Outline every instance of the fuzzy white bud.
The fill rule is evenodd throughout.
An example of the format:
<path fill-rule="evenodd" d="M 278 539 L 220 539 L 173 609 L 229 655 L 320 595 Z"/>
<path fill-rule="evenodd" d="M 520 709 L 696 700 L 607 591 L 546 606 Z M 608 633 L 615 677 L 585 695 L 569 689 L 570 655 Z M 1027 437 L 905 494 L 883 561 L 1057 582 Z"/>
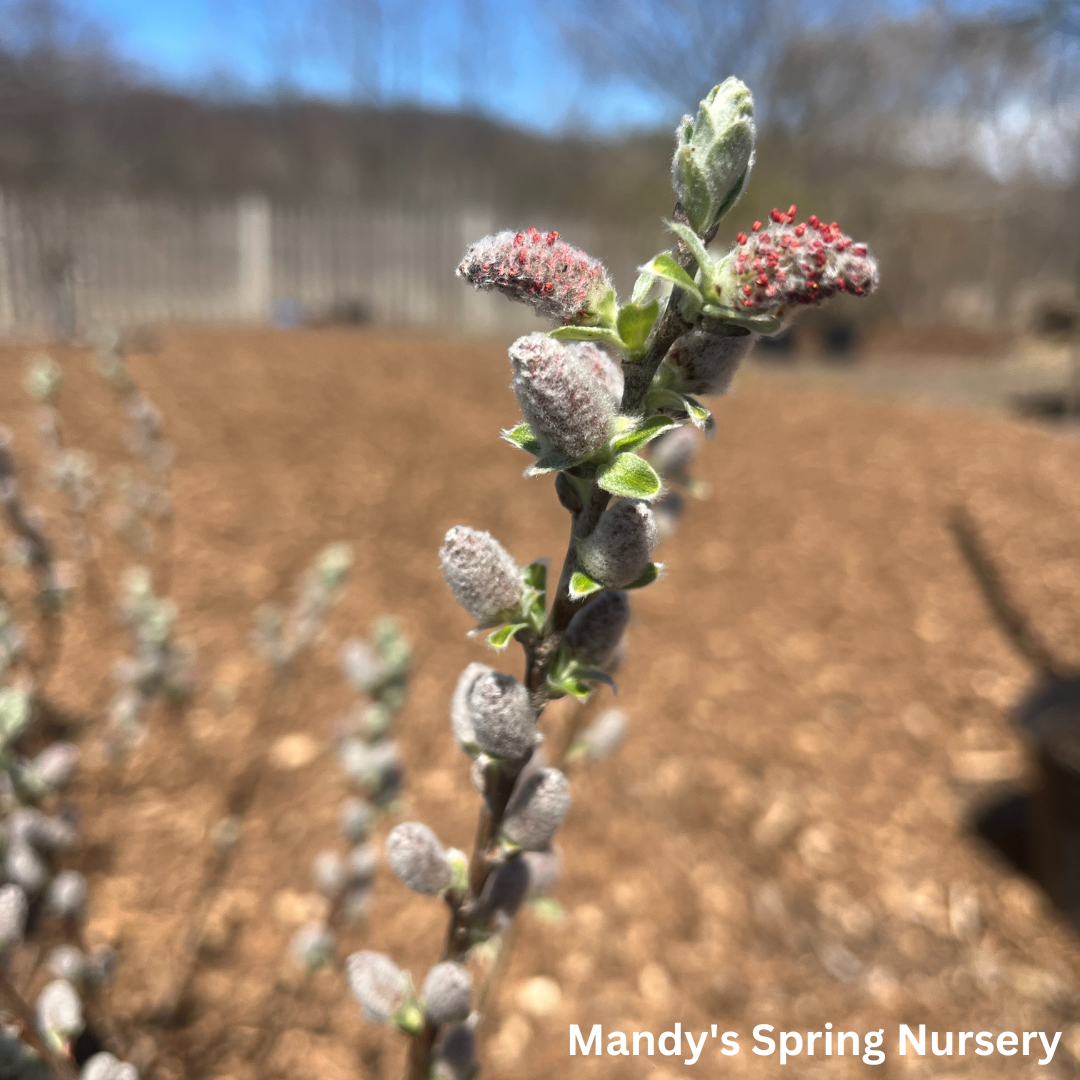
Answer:
<path fill-rule="evenodd" d="M 345 886 L 345 874 L 344 863 L 340 855 L 335 852 L 327 850 L 319 853 L 314 860 L 312 867 L 312 878 L 319 892 L 332 899 L 340 893 Z"/>
<path fill-rule="evenodd" d="M 29 896 L 36 896 L 44 889 L 49 879 L 48 868 L 42 859 L 28 844 L 15 840 L 9 844 L 4 857 L 3 868 L 4 876 L 11 882 L 18 886 Z"/>
<path fill-rule="evenodd" d="M 290 949 L 294 957 L 312 971 L 317 971 L 326 966 L 332 959 L 335 940 L 332 930 L 327 926 L 318 922 L 309 922 L 298 929 L 291 939 Z"/>
<path fill-rule="evenodd" d="M 138 1073 L 134 1066 L 119 1060 L 109 1052 L 99 1052 L 86 1061 L 79 1075 L 81 1080 L 139 1080 Z"/>
<path fill-rule="evenodd" d="M 55 877 L 49 887 L 46 898 L 46 904 L 53 913 L 65 919 L 76 920 L 84 915 L 88 892 L 86 878 L 78 871 L 69 869 L 61 872 Z"/>
<path fill-rule="evenodd" d="M 364 800 L 355 797 L 347 799 L 342 805 L 339 814 L 339 826 L 342 834 L 348 842 L 355 844 L 363 842 L 371 833 L 375 820 L 375 813 L 372 807 Z"/>
<path fill-rule="evenodd" d="M 49 956 L 48 965 L 49 971 L 58 978 L 63 979 L 73 984 L 81 983 L 86 979 L 90 965 L 89 960 L 81 950 L 74 946 L 68 945 L 60 945 L 53 949 Z"/>
<path fill-rule="evenodd" d="M 537 851 L 547 848 L 566 815 L 570 802 L 569 784 L 563 773 L 553 768 L 542 768 L 524 777 L 512 798 L 502 828 L 503 835 L 514 844 L 528 851 Z"/>
<path fill-rule="evenodd" d="M 497 758 L 518 759 L 530 752 L 536 740 L 535 714 L 526 686 L 510 676 L 494 670 L 477 676 L 468 692 L 467 699 L 468 711 L 477 744 L 484 753 Z"/>
<path fill-rule="evenodd" d="M 18 884 L 9 883 L 0 887 L 0 951 L 22 941 L 25 934 L 29 905 L 26 893 Z"/>
<path fill-rule="evenodd" d="M 408 1001 L 409 993 L 409 983 L 407 975 L 386 955 L 368 951 L 353 954 L 346 960 L 346 975 L 351 990 L 369 1018 L 380 1021 L 388 1020 L 401 1010 Z"/>
<path fill-rule="evenodd" d="M 517 609 L 523 589 L 521 574 L 512 557 L 489 533 L 464 526 L 455 526 L 448 531 L 439 553 L 444 576 L 458 603 L 481 625 L 490 625 Z"/>
<path fill-rule="evenodd" d="M 51 1035 L 63 1041 L 79 1034 L 85 1028 L 82 1007 L 78 993 L 70 983 L 62 979 L 57 979 L 47 984 L 42 991 L 37 1000 L 35 1009 L 38 1027 L 42 1034 Z"/>
<path fill-rule="evenodd" d="M 428 973 L 423 983 L 422 990 L 425 1012 L 430 1022 L 436 1025 L 463 1019 L 469 1014 L 472 995 L 472 979 L 470 973 L 462 964 L 451 961 L 436 964 Z"/>
<path fill-rule="evenodd" d="M 630 607 L 627 593 L 619 591 L 602 592 L 572 617 L 564 637 L 564 645 L 578 658 L 596 668 L 605 669 L 616 655 L 630 618 Z"/>
<path fill-rule="evenodd" d="M 623 500 L 604 512 L 594 530 L 578 544 L 578 561 L 584 571 L 592 578 L 608 588 L 618 589 L 630 585 L 641 576 L 650 562 L 652 551 L 658 541 L 658 533 L 654 517 L 648 505 L 638 500 Z"/>
<path fill-rule="evenodd" d="M 345 881 L 348 887 L 353 889 L 370 886 L 376 874 L 379 860 L 376 848 L 371 844 L 362 844 L 353 847 L 345 858 L 343 867 Z"/>
<path fill-rule="evenodd" d="M 73 744 L 60 742 L 52 744 L 40 753 L 34 760 L 34 766 L 42 779 L 52 790 L 59 790 L 66 786 L 73 776 L 79 760 L 79 751 Z"/>
<path fill-rule="evenodd" d="M 411 890 L 422 894 L 437 895 L 451 885 L 452 869 L 448 854 L 432 830 L 421 822 L 408 822 L 395 826 L 386 839 L 386 856 L 392 870 Z"/>
<path fill-rule="evenodd" d="M 460 675 L 451 699 L 450 714 L 455 739 L 465 752 L 472 754 L 479 752 L 475 731 L 469 707 L 468 695 L 478 677 L 494 671 L 490 666 L 474 662 L 469 664 Z"/>
<path fill-rule="evenodd" d="M 576 461 L 591 456 L 607 444 L 617 409 L 610 392 L 597 378 L 580 352 L 544 334 L 530 334 L 515 341 L 509 351 L 513 373 L 512 386 L 525 419 L 542 448 Z"/>
<path fill-rule="evenodd" d="M 350 686 L 357 692 L 370 693 L 378 689 L 388 676 L 386 666 L 373 648 L 365 642 L 357 638 L 350 638 L 343 643 L 340 652 L 340 661 L 343 674 Z"/>

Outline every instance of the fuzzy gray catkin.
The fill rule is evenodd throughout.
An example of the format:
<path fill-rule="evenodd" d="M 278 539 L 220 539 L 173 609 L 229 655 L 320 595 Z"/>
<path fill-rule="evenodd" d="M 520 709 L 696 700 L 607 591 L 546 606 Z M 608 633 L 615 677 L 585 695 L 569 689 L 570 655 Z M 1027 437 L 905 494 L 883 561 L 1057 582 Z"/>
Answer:
<path fill-rule="evenodd" d="M 469 1080 L 475 1073 L 476 1039 L 473 1027 L 468 1022 L 454 1025 L 447 1030 L 437 1048 L 436 1057 L 431 1080 Z"/>
<path fill-rule="evenodd" d="M 0 886 L 0 951 L 23 940 L 29 908 L 29 904 L 26 893 L 18 884 L 10 883 Z"/>
<path fill-rule="evenodd" d="M 455 526 L 448 531 L 439 553 L 444 576 L 458 603 L 482 626 L 517 609 L 523 589 L 521 574 L 512 557 L 489 533 L 464 526 Z"/>
<path fill-rule="evenodd" d="M 625 737 L 627 726 L 626 713 L 617 707 L 603 710 L 580 735 L 577 740 L 582 747 L 585 755 L 589 760 L 598 761 L 608 756 L 615 750 Z"/>
<path fill-rule="evenodd" d="M 342 644 L 340 652 L 341 668 L 347 682 L 357 693 L 371 693 L 379 688 L 387 676 L 386 666 L 373 648 L 365 642 L 356 638 L 350 638 Z"/>
<path fill-rule="evenodd" d="M 468 697 L 473 685 L 480 676 L 493 672 L 491 666 L 474 662 L 468 665 L 460 675 L 451 699 L 450 715 L 455 738 L 462 749 L 471 754 L 479 753 L 479 748 L 469 706 Z"/>
<path fill-rule="evenodd" d="M 3 866 L 4 875 L 11 882 L 17 885 L 29 896 L 37 896 L 47 885 L 49 878 L 48 868 L 39 855 L 27 844 L 16 841 L 10 843 L 4 857 Z"/>
<path fill-rule="evenodd" d="M 375 814 L 373 809 L 365 800 L 353 797 L 345 800 L 342 804 L 339 813 L 339 824 L 342 834 L 348 842 L 355 844 L 364 841 L 370 835 L 375 823 Z"/>
<path fill-rule="evenodd" d="M 343 865 L 344 879 L 347 886 L 353 889 L 370 886 L 376 875 L 379 861 L 377 852 L 374 846 L 370 844 L 361 844 L 353 847 L 346 856 Z"/>
<path fill-rule="evenodd" d="M 319 892 L 331 899 L 335 898 L 345 887 L 345 871 L 343 859 L 337 852 L 326 850 L 318 853 L 312 865 L 312 879 Z"/>
<path fill-rule="evenodd" d="M 529 894 L 539 895 L 550 891 L 558 882 L 561 872 L 561 857 L 556 850 L 539 850 L 522 852 L 521 860 L 527 868 L 528 876 Z"/>
<path fill-rule="evenodd" d="M 426 1017 L 435 1025 L 463 1019 L 469 1014 L 472 995 L 472 979 L 470 973 L 462 964 L 450 960 L 435 965 L 428 973 L 421 987 Z"/>
<path fill-rule="evenodd" d="M 294 957 L 312 971 L 316 971 L 325 966 L 332 959 L 335 939 L 332 930 L 324 924 L 317 922 L 310 922 L 298 928 L 290 943 L 290 949 Z"/>
<path fill-rule="evenodd" d="M 726 393 L 742 361 L 758 339 L 758 335 L 729 324 L 704 324 L 689 331 L 674 342 L 665 357 L 660 376 L 668 375 L 674 389 L 683 393 L 698 396 L 718 396 Z"/>
<path fill-rule="evenodd" d="M 610 591 L 602 593 L 577 612 L 571 620 L 564 635 L 564 645 L 578 658 L 596 668 L 605 669 L 616 654 L 630 618 L 630 605 L 626 592 Z"/>
<path fill-rule="evenodd" d="M 352 954 L 346 961 L 346 975 L 351 990 L 369 1018 L 381 1021 L 388 1020 L 403 1008 L 408 999 L 408 978 L 390 958 L 383 954 L 367 951 Z"/>
<path fill-rule="evenodd" d="M 88 886 L 85 878 L 80 872 L 70 869 L 59 872 L 51 883 L 46 894 L 46 905 L 53 913 L 66 919 L 75 920 L 81 918 L 84 913 L 88 894 Z"/>
<path fill-rule="evenodd" d="M 511 676 L 495 671 L 490 671 L 477 677 L 468 691 L 467 700 L 468 711 L 477 744 L 484 753 L 498 758 L 519 759 L 530 751 L 536 740 L 535 713 L 526 687 Z"/>
<path fill-rule="evenodd" d="M 75 946 L 67 945 L 60 945 L 53 949 L 48 959 L 48 969 L 54 976 L 74 984 L 82 983 L 87 976 L 90 962 L 83 952 Z"/>
<path fill-rule="evenodd" d="M 386 846 L 387 860 L 393 872 L 412 890 L 422 894 L 437 895 L 451 885 L 452 869 L 448 854 L 432 830 L 421 822 L 406 822 L 396 826 L 387 837 Z"/>
<path fill-rule="evenodd" d="M 604 512 L 594 530 L 578 544 L 578 561 L 584 571 L 607 588 L 618 589 L 631 584 L 644 572 L 651 559 L 651 553 L 659 538 L 654 517 L 648 505 L 638 500 L 623 500 Z"/>
<path fill-rule="evenodd" d="M 532 334 L 517 339 L 508 351 L 514 376 L 511 385 L 525 419 L 544 452 L 554 452 L 576 461 L 593 455 L 607 444 L 617 410 L 609 391 L 595 376 L 580 352 L 544 334 Z"/>
<path fill-rule="evenodd" d="M 138 1071 L 131 1065 L 121 1061 L 108 1052 L 100 1052 L 89 1058 L 83 1066 L 80 1075 L 80 1080 L 139 1080 Z"/>
<path fill-rule="evenodd" d="M 566 342 L 565 346 L 578 354 L 581 361 L 594 378 L 609 396 L 617 411 L 621 405 L 625 384 L 624 374 L 620 363 L 614 359 L 601 347 L 591 342 Z"/>
<path fill-rule="evenodd" d="M 542 768 L 525 776 L 511 800 L 502 828 L 503 836 L 512 843 L 527 851 L 537 851 L 547 848 L 569 809 L 570 799 L 569 785 L 563 773 L 553 768 Z"/>
<path fill-rule="evenodd" d="M 63 979 L 56 979 L 46 985 L 38 997 L 35 1009 L 39 1031 L 52 1034 L 65 1041 L 83 1031 L 84 1021 L 81 1002 L 78 994 L 72 985 Z"/>
<path fill-rule="evenodd" d="M 51 745 L 41 752 L 34 760 L 34 764 L 43 781 L 52 789 L 58 790 L 66 786 L 73 776 L 79 760 L 79 751 L 73 744 L 60 742 Z"/>
<path fill-rule="evenodd" d="M 497 915 L 512 919 L 527 898 L 530 888 L 530 871 L 523 857 L 509 858 L 489 876 L 481 901 L 481 906 L 487 918 Z"/>

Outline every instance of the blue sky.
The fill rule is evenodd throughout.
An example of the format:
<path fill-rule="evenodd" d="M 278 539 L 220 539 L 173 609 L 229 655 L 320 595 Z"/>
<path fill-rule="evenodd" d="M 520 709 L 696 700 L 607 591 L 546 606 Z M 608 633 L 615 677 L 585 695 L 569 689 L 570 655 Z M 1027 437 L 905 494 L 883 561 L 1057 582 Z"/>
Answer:
<path fill-rule="evenodd" d="M 380 5 L 406 17 L 389 20 L 393 32 L 368 37 L 382 43 L 365 69 L 381 101 L 404 101 L 446 108 L 473 107 L 518 125 L 549 132 L 572 125 L 607 133 L 672 123 L 671 107 L 656 94 L 625 84 L 592 85 L 586 94 L 582 73 L 558 32 L 540 8 L 550 9 L 553 0 L 382 0 Z M 333 5 L 334 0 L 74 0 L 81 15 L 106 26 L 120 52 L 169 84 L 189 87 L 230 85 L 265 92 L 286 71 L 288 82 L 311 94 L 346 97 L 351 81 L 341 50 L 341 36 L 310 13 L 320 3 Z M 931 0 L 885 0 L 895 14 L 910 14 Z M 817 0 L 816 11 L 852 10 L 852 0 Z M 990 7 L 990 0 L 952 0 L 950 8 L 970 11 Z M 288 42 L 305 38 L 307 61 L 297 62 L 298 51 Z M 381 0 L 344 0 L 354 5 L 378 11 Z M 1018 8 L 1024 4 L 1007 0 L 999 6 Z M 470 34 L 479 19 L 484 30 Z"/>

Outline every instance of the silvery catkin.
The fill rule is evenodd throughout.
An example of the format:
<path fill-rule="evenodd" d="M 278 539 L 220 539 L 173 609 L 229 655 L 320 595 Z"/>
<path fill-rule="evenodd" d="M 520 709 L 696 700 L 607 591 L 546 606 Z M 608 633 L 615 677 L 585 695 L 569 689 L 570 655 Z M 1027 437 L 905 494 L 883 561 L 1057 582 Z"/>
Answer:
<path fill-rule="evenodd" d="M 425 1013 L 430 1022 L 436 1025 L 466 1018 L 469 1013 L 472 995 L 472 979 L 470 973 L 462 964 L 447 960 L 432 967 L 424 980 L 421 991 L 424 1002 Z"/>
<path fill-rule="evenodd" d="M 501 831 L 508 840 L 522 849 L 535 851 L 547 848 L 569 809 L 570 799 L 569 785 L 563 773 L 553 768 L 541 768 L 524 777 L 512 799 Z"/>
<path fill-rule="evenodd" d="M 451 699 L 450 713 L 453 731 L 456 740 L 463 750 L 471 754 L 480 752 L 470 711 L 468 697 L 473 685 L 479 677 L 493 671 L 491 666 L 474 662 L 468 665 L 460 675 Z"/>
<path fill-rule="evenodd" d="M 521 574 L 512 557 L 489 533 L 464 526 L 455 526 L 448 531 L 439 554 L 444 576 L 457 601 L 480 625 L 488 624 L 517 608 L 523 589 Z"/>
<path fill-rule="evenodd" d="M 701 396 L 719 396 L 727 391 L 742 361 L 759 337 L 739 327 L 717 324 L 714 328 L 704 325 L 696 327 L 677 339 L 668 351 L 661 369 L 661 373 L 670 373 L 673 389 L 686 394 Z"/>
<path fill-rule="evenodd" d="M 608 588 L 618 589 L 630 585 L 639 578 L 649 564 L 652 551 L 658 541 L 657 527 L 652 513 L 647 504 L 639 500 L 622 500 L 604 512 L 594 530 L 577 545 L 578 561 L 583 570 L 592 578 Z"/>
<path fill-rule="evenodd" d="M 395 1015 L 408 1001 L 408 977 L 384 954 L 365 951 L 351 955 L 346 962 L 346 975 L 351 990 L 369 1017 L 375 1020 L 384 1021 Z"/>
<path fill-rule="evenodd" d="M 451 885 L 452 869 L 448 854 L 432 830 L 421 822 L 408 822 L 396 826 L 387 837 L 386 856 L 392 870 L 410 889 L 421 894 L 436 895 Z"/>
<path fill-rule="evenodd" d="M 526 687 L 511 676 L 495 671 L 490 671 L 479 676 L 471 685 L 467 697 L 468 712 L 478 745 L 483 752 L 497 758 L 518 759 L 529 753 L 536 740 L 535 713 Z"/>
<path fill-rule="evenodd" d="M 597 668 L 605 669 L 616 654 L 630 618 L 630 607 L 627 593 L 619 591 L 609 591 L 602 593 L 575 614 L 568 626 L 563 639 L 565 646 L 580 659 Z"/>
<path fill-rule="evenodd" d="M 544 334 L 530 334 L 515 341 L 508 351 L 514 375 L 511 384 L 525 419 L 543 450 L 560 454 L 571 460 L 581 460 L 594 454 L 607 444 L 617 410 L 609 391 L 596 377 L 579 351 Z"/>

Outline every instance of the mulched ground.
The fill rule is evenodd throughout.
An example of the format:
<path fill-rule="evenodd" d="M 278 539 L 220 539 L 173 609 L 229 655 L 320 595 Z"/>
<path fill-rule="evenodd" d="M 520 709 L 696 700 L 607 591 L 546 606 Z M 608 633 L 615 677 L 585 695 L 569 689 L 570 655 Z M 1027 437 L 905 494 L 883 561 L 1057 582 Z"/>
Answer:
<path fill-rule="evenodd" d="M 509 969 L 486 1027 L 486 1077 L 775 1076 L 779 1061 L 750 1053 L 752 1027 L 886 1030 L 884 1077 L 1080 1075 L 1080 944 L 1039 890 L 972 834 L 976 810 L 1028 773 L 1008 712 L 1033 679 L 990 616 L 946 526 L 950 507 L 966 505 L 1013 593 L 1060 657 L 1080 668 L 1080 442 L 1006 417 L 902 405 L 779 383 L 752 371 L 718 408 L 719 435 L 702 453 L 698 473 L 713 489 L 661 551 L 667 579 L 636 596 L 629 659 L 619 683 L 632 731 L 615 758 L 575 773 L 558 922 L 524 914 Z M 172 591 L 200 657 L 201 693 L 187 712 L 154 716 L 148 741 L 119 766 L 99 752 L 110 665 L 125 647 L 107 596 L 130 557 L 111 539 L 101 560 L 101 585 L 72 616 L 49 694 L 86 751 L 76 791 L 87 837 L 75 860 L 90 876 L 92 909 L 86 936 L 121 948 L 116 984 L 96 1007 L 100 1027 L 158 1080 L 339 1080 L 398 1076 L 400 1040 L 362 1019 L 337 970 L 301 983 L 283 957 L 294 927 L 314 909 L 308 868 L 316 851 L 336 844 L 335 817 L 347 787 L 330 752 L 331 722 L 351 698 L 336 668 L 337 645 L 383 611 L 398 615 L 416 646 L 415 685 L 397 729 L 409 772 L 405 813 L 432 823 L 446 844 L 469 847 L 476 807 L 465 761 L 451 739 L 446 705 L 458 672 L 470 660 L 489 660 L 441 580 L 436 553 L 445 529 L 458 522 L 492 530 L 521 562 L 564 551 L 566 520 L 547 479 L 522 480 L 525 457 L 496 437 L 516 417 L 503 346 L 367 331 L 175 331 L 131 363 L 178 448 Z M 295 682 L 274 690 L 248 644 L 255 607 L 280 598 L 322 545 L 343 538 L 355 546 L 356 568 L 348 592 Z M 272 759 L 256 792 L 238 853 L 215 897 L 189 999 L 167 1024 L 153 1019 L 175 984 L 206 866 L 209 828 L 225 814 L 225 792 L 254 758 Z M 412 896 L 384 869 L 370 921 L 339 939 L 340 958 L 359 947 L 388 951 L 420 980 L 438 949 L 444 919 L 438 902 Z M 666 1057 L 568 1059 L 568 1024 L 660 1033 L 675 1024 L 741 1032 L 742 1053 L 724 1058 L 711 1042 L 694 1068 Z M 1065 1031 L 1052 1065 L 1031 1058 L 898 1058 L 894 1046 L 899 1022 L 945 1030 Z M 69 442 L 94 451 L 103 467 L 124 459 L 118 407 L 84 351 L 58 349 Z M 26 349 L 1 349 L 0 412 L 25 460 L 35 442 L 19 383 Z M 784 1067 L 792 1077 L 852 1077 L 865 1067 L 853 1057 L 801 1057 Z M 314 760 L 283 752 L 303 733 L 316 739 Z"/>

